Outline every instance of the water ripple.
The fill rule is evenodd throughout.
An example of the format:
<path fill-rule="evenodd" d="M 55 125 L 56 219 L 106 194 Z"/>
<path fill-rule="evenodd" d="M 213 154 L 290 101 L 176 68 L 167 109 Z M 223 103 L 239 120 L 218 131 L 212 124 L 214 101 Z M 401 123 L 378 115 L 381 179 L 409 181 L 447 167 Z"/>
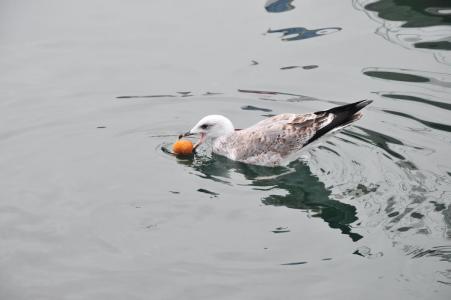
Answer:
<path fill-rule="evenodd" d="M 416 0 L 353 0 L 353 6 L 357 9 L 363 11 L 374 21 L 381 24 L 376 33 L 391 42 L 399 45 L 407 49 L 417 49 L 432 53 L 437 61 L 444 64 L 451 64 L 451 44 L 449 40 L 451 27 L 451 14 L 449 14 L 451 7 L 449 1 L 433 0 L 426 1 Z"/>
<path fill-rule="evenodd" d="M 412 256 L 412 258 L 419 258 L 427 256 L 438 257 L 442 260 L 445 261 L 451 262 L 451 245 L 447 245 L 445 246 L 436 246 L 429 249 L 416 249 L 409 252 L 408 254 Z"/>

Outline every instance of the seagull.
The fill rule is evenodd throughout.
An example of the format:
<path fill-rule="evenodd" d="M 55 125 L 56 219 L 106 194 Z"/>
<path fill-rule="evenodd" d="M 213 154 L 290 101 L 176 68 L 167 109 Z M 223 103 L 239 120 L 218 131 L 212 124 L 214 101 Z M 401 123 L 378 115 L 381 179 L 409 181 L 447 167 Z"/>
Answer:
<path fill-rule="evenodd" d="M 353 103 L 335 107 L 328 110 L 302 114 L 284 113 L 267 118 L 246 129 L 235 129 L 233 123 L 223 115 L 208 115 L 203 118 L 189 131 L 179 136 L 179 138 L 194 135 L 200 135 L 200 140 L 193 146 L 194 150 L 208 139 L 212 139 L 212 152 L 232 160 L 254 165 L 269 166 L 279 166 L 291 161 L 303 148 L 327 133 L 340 129 L 356 121 L 362 117 L 361 109 L 370 104 L 373 100 L 364 100 Z"/>

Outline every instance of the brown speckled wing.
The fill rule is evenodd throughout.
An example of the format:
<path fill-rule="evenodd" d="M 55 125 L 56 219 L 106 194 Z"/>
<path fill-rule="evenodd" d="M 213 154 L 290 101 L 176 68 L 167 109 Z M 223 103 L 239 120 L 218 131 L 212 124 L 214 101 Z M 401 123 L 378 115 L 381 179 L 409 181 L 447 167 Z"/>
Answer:
<path fill-rule="evenodd" d="M 328 113 L 314 114 L 292 114 L 288 113 L 279 115 L 263 120 L 251 127 L 236 132 L 228 136 L 217 139 L 214 146 L 214 151 L 219 154 L 223 155 L 232 159 L 248 163 L 264 165 L 275 165 L 280 163 L 283 159 L 300 150 L 317 131 L 331 122 L 333 115 Z"/>

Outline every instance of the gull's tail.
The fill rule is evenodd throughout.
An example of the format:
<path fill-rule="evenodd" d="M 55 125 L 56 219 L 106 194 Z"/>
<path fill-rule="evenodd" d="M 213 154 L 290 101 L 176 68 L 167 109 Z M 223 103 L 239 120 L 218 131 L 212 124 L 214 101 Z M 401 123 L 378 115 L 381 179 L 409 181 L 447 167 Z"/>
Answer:
<path fill-rule="evenodd" d="M 314 114 L 321 116 L 325 116 L 329 114 L 333 114 L 333 118 L 331 122 L 317 131 L 314 135 L 308 142 L 308 144 L 316 140 L 327 133 L 340 129 L 348 125 L 362 117 L 362 113 L 358 112 L 362 109 L 373 102 L 372 100 L 362 100 L 357 102 L 336 107 L 330 109 L 325 111 L 319 111 Z"/>

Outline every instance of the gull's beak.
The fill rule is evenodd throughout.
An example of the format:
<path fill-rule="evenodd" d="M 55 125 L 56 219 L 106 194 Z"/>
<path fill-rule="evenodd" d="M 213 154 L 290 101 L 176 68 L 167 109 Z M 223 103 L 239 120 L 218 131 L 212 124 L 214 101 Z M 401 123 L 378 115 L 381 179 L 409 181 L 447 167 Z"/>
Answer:
<path fill-rule="evenodd" d="M 188 132 L 181 134 L 178 136 L 178 139 L 180 139 L 187 136 L 190 136 L 195 135 L 189 131 Z"/>

